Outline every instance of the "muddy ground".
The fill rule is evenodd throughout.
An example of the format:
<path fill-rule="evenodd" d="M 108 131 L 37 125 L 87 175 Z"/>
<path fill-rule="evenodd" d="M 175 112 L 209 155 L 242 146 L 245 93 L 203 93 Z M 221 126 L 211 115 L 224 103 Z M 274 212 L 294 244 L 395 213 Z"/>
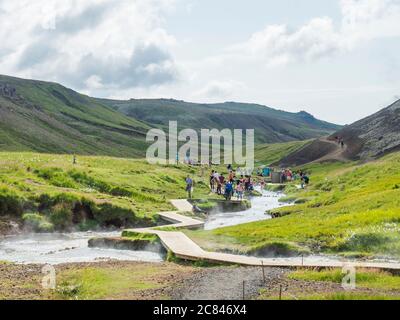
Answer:
<path fill-rule="evenodd" d="M 20 222 L 12 219 L 12 218 L 6 216 L 4 217 L 0 217 L 0 237 L 9 235 L 18 234 L 20 231 Z"/>

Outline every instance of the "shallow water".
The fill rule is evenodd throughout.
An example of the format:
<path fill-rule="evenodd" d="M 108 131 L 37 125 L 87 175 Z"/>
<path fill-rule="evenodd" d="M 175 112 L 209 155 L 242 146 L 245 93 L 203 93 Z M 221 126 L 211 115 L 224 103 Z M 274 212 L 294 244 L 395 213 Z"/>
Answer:
<path fill-rule="evenodd" d="M 25 264 L 35 263 L 42 264 L 59 264 L 68 263 L 91 262 L 113 260 L 154 262 L 162 262 L 164 257 L 160 254 L 144 251 L 133 251 L 109 249 L 88 248 L 88 239 L 95 237 L 113 237 L 120 236 L 121 232 L 106 232 L 102 233 L 96 232 L 77 232 L 75 233 L 34 234 L 8 237 L 0 240 L 0 261 L 6 261 Z"/>
<path fill-rule="evenodd" d="M 267 191 L 263 191 L 261 197 L 253 197 L 250 199 L 252 206 L 252 208 L 245 211 L 237 212 L 222 212 L 210 215 L 206 222 L 205 226 L 205 230 L 211 230 L 224 227 L 237 225 L 252 222 L 264 220 L 271 219 L 271 216 L 266 214 L 266 211 L 290 205 L 278 202 L 280 198 L 284 197 L 284 194 L 276 192 Z M 262 192 L 258 188 L 257 191 Z"/>

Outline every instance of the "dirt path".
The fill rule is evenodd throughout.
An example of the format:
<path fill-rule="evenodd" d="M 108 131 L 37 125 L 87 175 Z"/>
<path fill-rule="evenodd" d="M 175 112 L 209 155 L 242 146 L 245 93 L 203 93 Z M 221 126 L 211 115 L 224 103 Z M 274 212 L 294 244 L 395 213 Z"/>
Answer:
<path fill-rule="evenodd" d="M 324 143 L 328 143 L 336 147 L 335 148 L 332 152 L 331 152 L 324 156 L 310 163 L 318 163 L 328 161 L 343 161 L 343 162 L 348 160 L 345 156 L 346 151 L 347 149 L 347 145 L 345 144 L 343 149 L 337 142 L 330 140 L 326 138 L 321 138 L 318 140 Z"/>
<path fill-rule="evenodd" d="M 181 300 L 243 300 L 243 281 L 245 281 L 245 299 L 254 299 L 258 297 L 261 289 L 265 288 L 263 280 L 262 268 L 247 267 L 221 267 L 205 269 L 186 280 L 179 286 L 173 289 L 170 294 L 172 299 Z M 283 269 L 275 268 L 265 268 L 267 281 L 279 279 L 284 276 L 285 272 Z"/>
<path fill-rule="evenodd" d="M 245 300 L 276 300 L 280 297 L 284 300 L 300 300 L 310 298 L 314 299 L 317 298 L 341 296 L 347 294 L 352 294 L 366 296 L 376 296 L 399 297 L 399 290 L 391 291 L 384 291 L 375 289 L 361 288 L 357 288 L 351 291 L 347 291 L 338 283 L 328 282 L 295 280 L 288 277 L 292 270 L 285 268 L 264 268 L 265 282 L 263 280 L 262 268 L 250 267 L 220 267 L 218 268 L 206 268 L 184 280 L 166 292 L 168 296 L 175 300 L 243 300 L 243 281 L 245 281 L 245 291 L 244 296 Z"/>

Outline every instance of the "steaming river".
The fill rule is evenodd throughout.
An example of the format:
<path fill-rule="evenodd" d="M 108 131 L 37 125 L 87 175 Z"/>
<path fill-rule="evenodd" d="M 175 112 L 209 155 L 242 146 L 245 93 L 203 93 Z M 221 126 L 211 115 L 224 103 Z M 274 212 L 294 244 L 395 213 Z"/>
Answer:
<path fill-rule="evenodd" d="M 33 234 L 8 237 L 0 241 L 0 261 L 7 261 L 25 264 L 33 263 L 44 264 L 55 264 L 85 262 L 93 262 L 107 260 L 139 261 L 150 262 L 162 262 L 163 258 L 161 254 L 143 251 L 136 251 L 88 248 L 88 239 L 95 237 L 117 237 L 121 235 L 121 232 L 109 232 L 105 233 L 87 232 L 75 232 L 77 233 Z"/>
<path fill-rule="evenodd" d="M 93 262 L 113 259 L 114 260 L 156 262 L 163 262 L 163 255 L 152 252 L 88 248 L 88 239 L 96 237 L 116 237 L 120 236 L 120 232 L 77 232 L 75 233 L 35 234 L 13 236 L 0 239 L 0 261 L 7 261 L 26 264 L 32 263 L 55 264 L 83 262 Z M 270 218 L 264 211 L 276 208 L 283 206 L 278 200 L 283 194 L 265 191 L 262 197 L 253 197 L 251 200 L 252 204 L 252 208 L 243 212 L 229 213 L 219 213 L 210 215 L 205 227 L 208 230 L 250 222 L 268 219 Z"/>
<path fill-rule="evenodd" d="M 280 203 L 278 200 L 284 196 L 282 193 L 267 191 L 263 191 L 261 197 L 254 197 L 250 199 L 252 205 L 251 209 L 245 211 L 239 212 L 224 212 L 212 214 L 211 213 L 205 225 L 205 230 L 211 230 L 224 227 L 237 225 L 252 222 L 269 219 L 272 217 L 265 214 L 266 211 L 274 209 L 285 206 L 288 206 L 288 204 Z M 262 190 L 258 189 L 256 190 L 260 192 Z"/>

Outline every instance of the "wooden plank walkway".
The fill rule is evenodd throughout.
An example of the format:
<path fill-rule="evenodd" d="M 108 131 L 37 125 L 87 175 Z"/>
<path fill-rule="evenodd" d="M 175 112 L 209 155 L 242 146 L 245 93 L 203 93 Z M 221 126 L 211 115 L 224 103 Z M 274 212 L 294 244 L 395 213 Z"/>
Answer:
<path fill-rule="evenodd" d="M 400 270 L 400 264 L 387 262 L 370 262 L 356 261 L 352 262 L 330 261 L 313 262 L 307 261 L 307 257 L 289 258 L 260 258 L 216 252 L 209 252 L 204 250 L 192 240 L 182 232 L 172 232 L 157 230 L 154 228 L 145 228 L 143 229 L 134 229 L 128 230 L 139 233 L 147 233 L 156 234 L 159 238 L 164 247 L 172 252 L 179 258 L 194 261 L 202 260 L 205 261 L 219 263 L 236 264 L 250 266 L 283 267 L 322 267 L 341 268 L 344 266 L 352 266 L 358 268 L 393 270 Z M 174 224 L 166 226 L 176 228 L 200 228 L 204 226 L 204 222 L 184 215 L 179 214 L 179 212 L 187 212 L 192 211 L 192 205 L 186 200 L 172 200 L 171 203 L 179 210 L 172 212 L 165 212 L 159 213 L 160 217 Z"/>

